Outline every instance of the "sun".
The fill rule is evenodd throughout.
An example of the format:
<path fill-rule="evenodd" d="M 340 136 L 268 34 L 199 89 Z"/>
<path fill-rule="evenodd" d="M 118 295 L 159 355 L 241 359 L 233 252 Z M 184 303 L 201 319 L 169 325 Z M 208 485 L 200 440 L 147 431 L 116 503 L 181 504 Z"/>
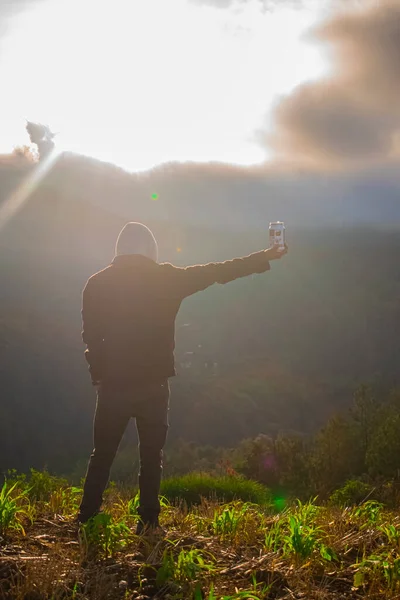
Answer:
<path fill-rule="evenodd" d="M 317 49 L 306 47 L 300 36 L 316 17 L 314 11 L 304 11 L 295 17 L 289 8 L 263 13 L 258 2 L 232 3 L 231 8 L 223 10 L 185 0 L 45 0 L 41 0 L 18 19 L 3 45 L 4 59 L 0 65 L 0 74 L 4 87 L 11 86 L 15 93 L 6 110 L 14 131 L 18 119 L 26 117 L 47 123 L 58 132 L 58 141 L 64 148 L 110 161 L 132 170 L 146 169 L 165 161 L 217 161 L 252 164 L 265 160 L 267 150 L 259 146 L 254 132 L 262 126 L 266 113 L 277 95 L 287 92 L 300 82 L 318 75 L 325 68 Z"/>

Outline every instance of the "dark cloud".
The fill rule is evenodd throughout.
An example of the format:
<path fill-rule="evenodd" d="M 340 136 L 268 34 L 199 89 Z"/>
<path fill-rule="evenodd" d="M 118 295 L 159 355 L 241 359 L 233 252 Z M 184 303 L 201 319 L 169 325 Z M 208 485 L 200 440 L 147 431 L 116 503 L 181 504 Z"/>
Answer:
<path fill-rule="evenodd" d="M 273 135 L 268 138 L 279 153 L 290 155 L 310 163 L 337 163 L 370 159 L 378 159 L 383 155 L 390 155 L 393 143 L 393 135 L 400 123 L 398 116 L 384 109 L 373 108 L 361 102 L 349 91 L 337 84 L 326 84 L 303 86 L 279 105 L 275 113 L 277 128 Z"/>
<path fill-rule="evenodd" d="M 400 91 L 400 3 L 396 1 L 387 1 L 381 0 L 371 9 L 363 13 L 355 13 L 351 15 L 344 15 L 321 27 L 317 33 L 319 39 L 332 43 L 338 69 L 338 78 L 352 85 L 354 95 L 367 100 L 372 103 L 385 103 L 390 106 L 397 105 Z"/>
<path fill-rule="evenodd" d="M 396 137 L 400 129 L 400 3 L 383 1 L 363 12 L 356 11 L 350 14 L 342 14 L 320 27 L 313 34 L 320 40 L 332 46 L 335 71 L 330 79 L 303 85 L 279 103 L 274 113 L 275 119 L 274 131 L 265 138 L 266 143 L 271 144 L 278 154 L 285 157 L 312 163 L 346 165 L 358 162 L 388 158 L 394 151 Z"/>

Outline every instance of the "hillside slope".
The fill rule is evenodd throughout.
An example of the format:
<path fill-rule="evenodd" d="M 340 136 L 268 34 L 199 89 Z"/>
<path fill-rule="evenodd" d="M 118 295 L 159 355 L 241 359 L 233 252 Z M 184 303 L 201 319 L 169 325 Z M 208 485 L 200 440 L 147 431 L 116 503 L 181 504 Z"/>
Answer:
<path fill-rule="evenodd" d="M 382 232 L 375 229 L 289 229 L 290 254 L 268 274 L 214 287 L 184 302 L 177 324 L 177 360 L 180 377 L 173 382 L 170 440 L 181 437 L 201 443 L 231 445 L 248 436 L 285 430 L 304 432 L 315 430 L 333 412 L 349 405 L 354 387 L 359 381 L 378 380 L 390 386 L 398 383 L 399 349 L 398 345 L 400 274 L 397 263 L 400 240 L 397 230 Z M 0 470 L 45 465 L 67 472 L 90 450 L 90 433 L 94 396 L 87 374 L 80 334 L 81 291 L 89 275 L 108 264 L 112 257 L 115 238 L 126 219 L 114 210 L 128 196 L 127 175 L 107 168 L 95 179 L 85 163 L 71 164 L 64 158 L 36 189 L 19 213 L 2 229 L 0 237 L 0 362 L 3 382 L 0 403 Z M 209 228 L 159 218 L 155 205 L 162 199 L 131 196 L 131 220 L 142 219 L 149 201 L 154 214 L 143 220 L 154 230 L 160 245 L 161 259 L 181 264 L 221 260 L 256 250 L 266 245 L 266 230 L 244 228 L 242 232 L 228 231 L 211 218 Z M 21 179 L 23 171 L 0 170 L 2 203 Z M 101 192 L 110 199 L 109 209 L 102 208 L 96 196 Z M 216 365 L 210 372 L 205 365 Z"/>

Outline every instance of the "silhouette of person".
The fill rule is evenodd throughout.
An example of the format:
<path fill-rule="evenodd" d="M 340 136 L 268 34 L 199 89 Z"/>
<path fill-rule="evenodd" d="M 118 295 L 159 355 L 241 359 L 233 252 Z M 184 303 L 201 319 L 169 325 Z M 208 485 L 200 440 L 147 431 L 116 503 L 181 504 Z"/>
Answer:
<path fill-rule="evenodd" d="M 169 378 L 174 376 L 175 319 L 183 299 L 216 283 L 224 284 L 241 277 L 268 271 L 272 260 L 281 258 L 288 250 L 275 247 L 229 261 L 181 268 L 171 264 L 158 262 L 158 247 L 152 232 L 143 224 L 130 222 L 120 232 L 116 245 L 115 256 L 110 266 L 90 277 L 83 291 L 82 315 L 83 325 L 82 337 L 87 347 L 85 353 L 93 384 L 97 389 L 97 402 L 94 420 L 94 449 L 89 461 L 78 519 L 83 524 L 100 510 L 111 467 L 120 442 L 130 418 L 135 418 L 139 441 L 140 464 L 139 483 L 140 492 L 138 533 L 159 527 L 159 493 L 162 471 L 162 454 L 168 430 Z"/>

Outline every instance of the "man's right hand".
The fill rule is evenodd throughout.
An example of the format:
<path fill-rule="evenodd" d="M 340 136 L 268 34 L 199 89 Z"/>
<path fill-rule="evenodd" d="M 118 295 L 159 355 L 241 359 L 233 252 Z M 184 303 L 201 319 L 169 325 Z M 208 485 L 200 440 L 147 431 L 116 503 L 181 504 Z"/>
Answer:
<path fill-rule="evenodd" d="M 286 243 L 283 249 L 280 245 L 275 245 L 265 251 L 266 254 L 269 261 L 274 260 L 280 259 L 281 258 L 288 253 L 288 247 Z"/>

